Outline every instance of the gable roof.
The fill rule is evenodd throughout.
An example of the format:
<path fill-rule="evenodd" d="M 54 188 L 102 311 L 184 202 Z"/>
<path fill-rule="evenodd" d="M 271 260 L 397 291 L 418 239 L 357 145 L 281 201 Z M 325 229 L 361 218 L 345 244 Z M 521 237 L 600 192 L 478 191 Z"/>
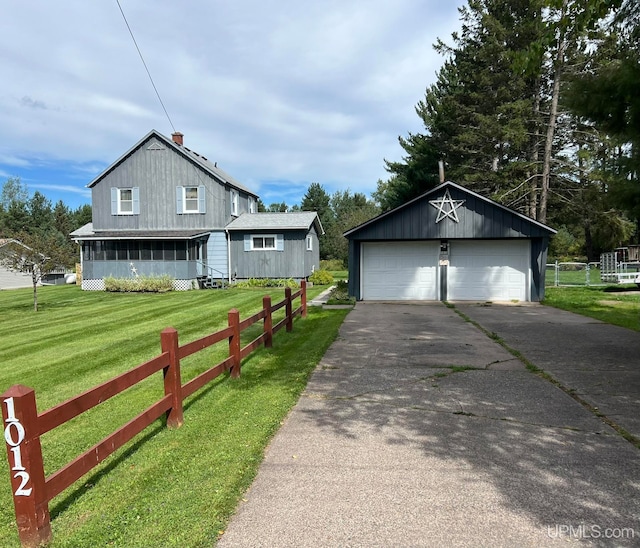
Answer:
<path fill-rule="evenodd" d="M 136 151 L 144 146 L 144 144 L 154 137 L 159 140 L 165 145 L 222 183 L 247 193 L 252 196 L 258 198 L 257 194 L 250 190 L 218 167 L 216 163 L 212 163 L 205 157 L 177 143 L 155 130 L 152 130 L 87 185 L 87 188 L 92 188 L 97 184 L 107 175 Z"/>
<path fill-rule="evenodd" d="M 421 239 L 454 238 L 500 238 L 549 236 L 556 233 L 554 229 L 455 183 L 448 181 L 401 205 L 345 232 L 344 236 L 350 239 Z M 443 202 L 451 201 L 452 211 L 442 211 Z M 439 197 L 441 200 L 428 200 L 432 197 Z M 458 208 L 458 213 L 453 213 Z"/>
<path fill-rule="evenodd" d="M 225 228 L 232 231 L 263 230 L 307 230 L 315 223 L 318 234 L 324 234 L 324 230 L 316 212 L 311 212 L 305 211 L 301 212 L 275 213 L 273 212 L 255 213 L 244 213 L 229 223 Z"/>
<path fill-rule="evenodd" d="M 30 248 L 18 240 L 11 238 L 0 238 L 0 250 L 9 244 L 13 244 L 18 245 L 26 249 L 31 250 L 31 248 Z"/>

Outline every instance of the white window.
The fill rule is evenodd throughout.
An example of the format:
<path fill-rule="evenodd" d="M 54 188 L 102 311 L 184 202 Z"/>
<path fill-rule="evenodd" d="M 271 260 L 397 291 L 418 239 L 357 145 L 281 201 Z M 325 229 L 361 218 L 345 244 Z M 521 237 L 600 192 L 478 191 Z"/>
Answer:
<path fill-rule="evenodd" d="M 237 192 L 232 190 L 230 194 L 231 204 L 231 215 L 236 216 L 238 216 L 239 204 L 239 197 Z"/>
<path fill-rule="evenodd" d="M 198 195 L 198 187 L 184 187 L 184 213 L 198 213 L 199 211 L 198 206 L 199 202 Z"/>
<path fill-rule="evenodd" d="M 251 242 L 251 246 L 252 250 L 276 250 L 276 243 L 274 235 L 266 235 L 264 236 L 252 236 Z"/>
<path fill-rule="evenodd" d="M 205 186 L 178 186 L 176 189 L 176 206 L 178 214 L 202 214 L 206 213 Z"/>
<path fill-rule="evenodd" d="M 249 213 L 256 213 L 257 209 L 256 205 L 256 201 L 253 197 L 249 197 Z"/>
<path fill-rule="evenodd" d="M 111 215 L 136 215 L 140 213 L 139 208 L 139 188 L 137 187 L 122 188 L 112 187 L 111 190 Z"/>
<path fill-rule="evenodd" d="M 284 251 L 284 234 L 244 234 L 244 251 Z"/>
<path fill-rule="evenodd" d="M 313 239 L 312 235 L 307 235 L 306 238 L 306 250 L 308 251 L 312 251 L 313 249 Z"/>
<path fill-rule="evenodd" d="M 133 204 L 132 189 L 119 189 L 118 212 L 120 214 L 133 214 Z"/>

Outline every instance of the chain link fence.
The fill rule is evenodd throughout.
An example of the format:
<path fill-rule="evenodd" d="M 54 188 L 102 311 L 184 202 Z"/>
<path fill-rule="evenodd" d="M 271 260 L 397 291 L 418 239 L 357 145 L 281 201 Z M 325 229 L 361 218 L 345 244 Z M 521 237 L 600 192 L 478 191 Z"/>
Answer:
<path fill-rule="evenodd" d="M 579 262 L 557 262 L 546 265 L 545 286 L 586 286 L 607 285 L 601 281 L 600 262 L 594 262 L 585 263 Z"/>

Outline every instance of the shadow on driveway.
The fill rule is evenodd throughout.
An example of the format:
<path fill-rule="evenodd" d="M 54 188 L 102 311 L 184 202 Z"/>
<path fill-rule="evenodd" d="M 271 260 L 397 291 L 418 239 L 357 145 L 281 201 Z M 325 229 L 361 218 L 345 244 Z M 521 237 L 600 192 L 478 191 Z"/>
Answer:
<path fill-rule="evenodd" d="M 440 303 L 418 304 L 360 303 L 347 317 L 338 337 L 315 372 L 302 398 L 271 444 L 257 478 L 219 546 L 543 546 L 579 539 L 588 545 L 637 545 L 640 541 L 640 466 L 638 450 L 561 390 L 525 369 L 521 362 L 471 324 Z M 516 324 L 529 307 L 503 307 L 506 325 Z M 527 329 L 546 351 L 551 341 L 540 338 L 533 320 Z M 490 320 L 497 326 L 499 313 Z"/>

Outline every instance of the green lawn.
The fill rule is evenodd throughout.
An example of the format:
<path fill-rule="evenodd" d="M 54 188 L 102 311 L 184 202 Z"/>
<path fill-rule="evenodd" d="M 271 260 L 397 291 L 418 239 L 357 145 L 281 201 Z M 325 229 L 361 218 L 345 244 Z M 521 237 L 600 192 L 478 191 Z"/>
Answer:
<path fill-rule="evenodd" d="M 546 287 L 544 304 L 597 319 L 612 324 L 640 331 L 640 290 L 634 285 L 627 285 L 617 286 L 591 287 Z"/>
<path fill-rule="evenodd" d="M 330 273 L 334 276 L 334 281 L 343 280 L 347 280 L 348 278 L 348 271 L 346 270 L 342 270 L 338 271 L 333 271 Z"/>
<path fill-rule="evenodd" d="M 281 330 L 274 338 L 273 349 L 261 349 L 244 360 L 241 379 L 221 377 L 185 401 L 184 426 L 170 431 L 158 421 L 50 503 L 54 547 L 134 546 L 212 546 L 257 471 L 265 447 L 305 387 L 307 378 L 337 334 L 338 328 L 348 311 L 311 308 L 307 319 L 296 318 L 292 334 Z M 1 322 L 0 327 L 0 392 L 17 383 L 34 387 L 41 412 L 160 353 L 160 331 L 168 325 L 177 328 L 182 344 L 226 326 L 228 309 L 238 308 L 242 319 L 261 309 L 263 290 L 190 291 L 161 294 L 115 294 L 82 291 L 73 285 L 39 288 L 39 312 L 33 312 L 31 290 L 0 291 Z M 160 373 L 41 438 L 47 475 L 51 473 L 160 397 L 163 382 Z M 0 461 L 0 546 L 19 546 L 10 488 L 6 456 Z M 226 343 L 193 355 L 181 362 L 183 383 L 226 356 Z M 282 299 L 285 291 L 269 289 L 274 303 Z M 261 331 L 258 324 L 244 337 L 247 341 Z M 325 288 L 309 288 L 309 300 Z"/>

